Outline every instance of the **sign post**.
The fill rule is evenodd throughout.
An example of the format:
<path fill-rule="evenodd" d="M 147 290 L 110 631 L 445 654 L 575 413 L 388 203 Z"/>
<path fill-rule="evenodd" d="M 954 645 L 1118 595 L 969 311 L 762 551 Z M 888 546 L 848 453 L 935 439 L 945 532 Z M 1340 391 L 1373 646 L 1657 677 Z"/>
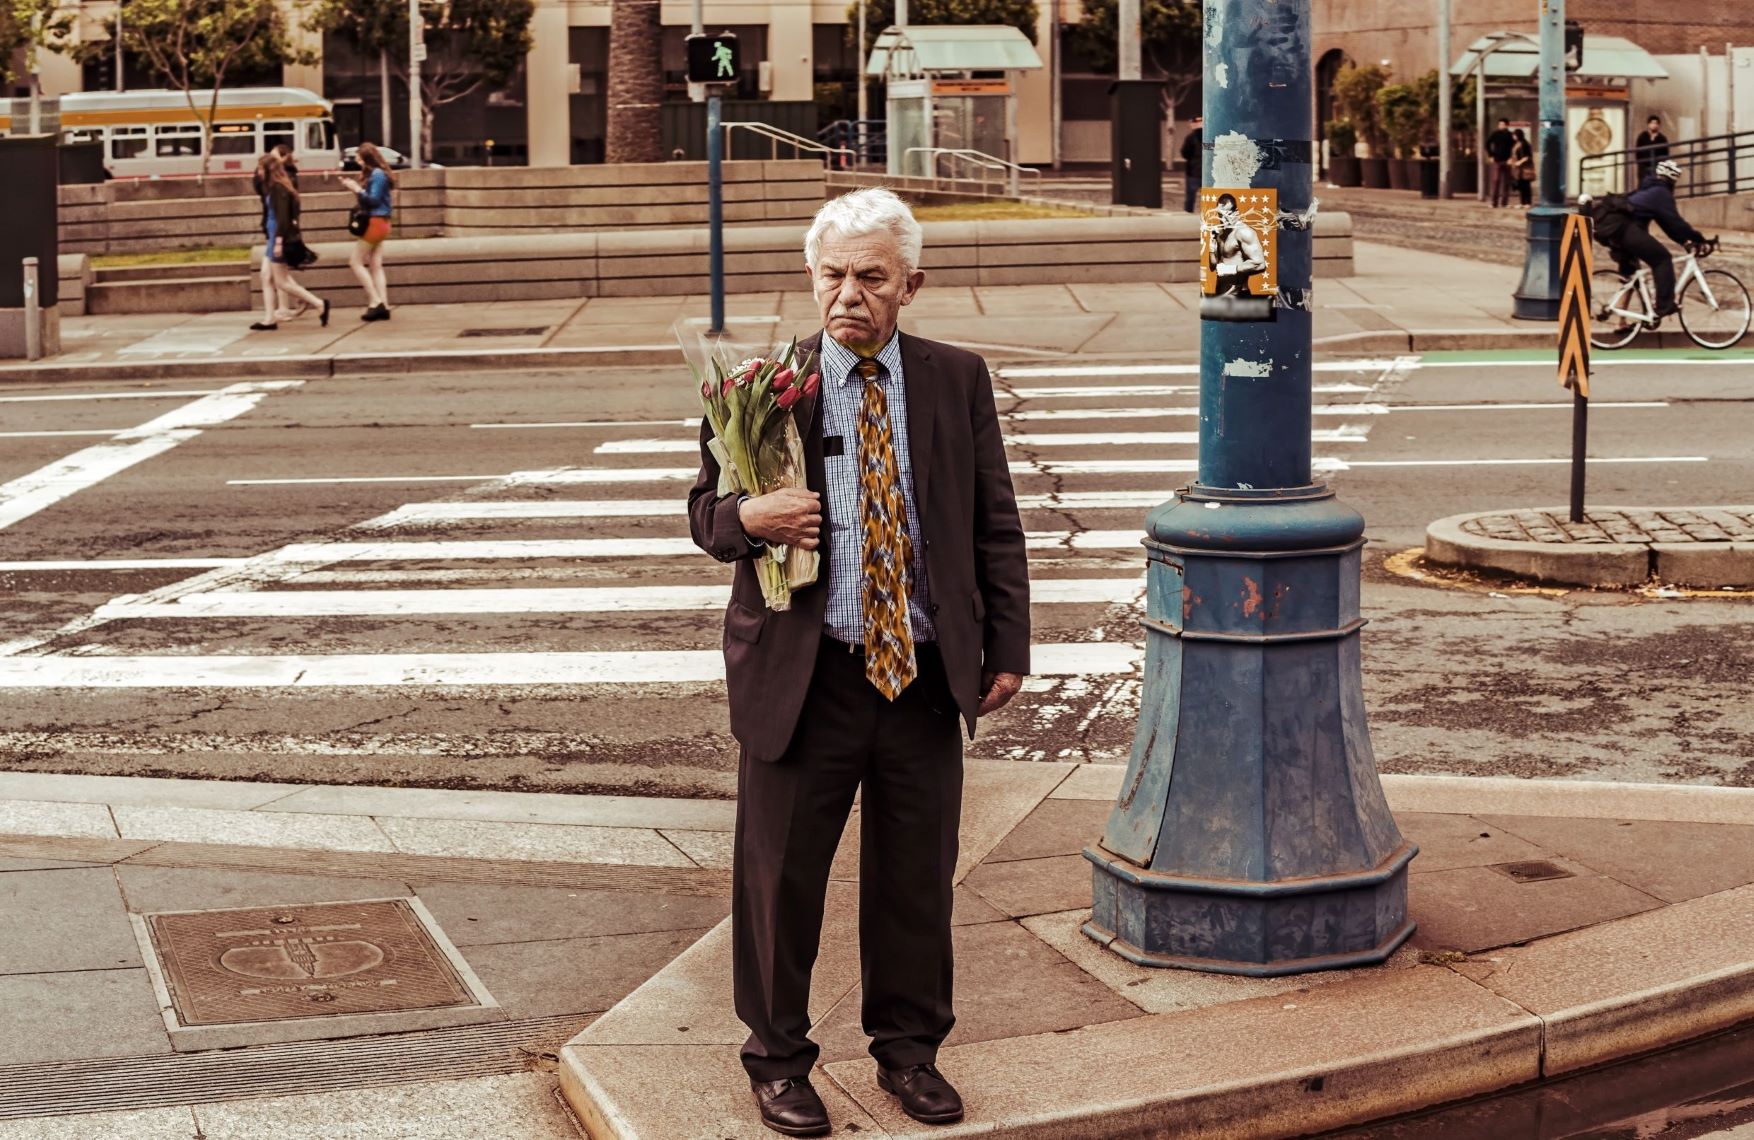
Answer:
<path fill-rule="evenodd" d="M 727 30 L 715 35 L 693 33 L 685 38 L 688 83 L 702 85 L 707 90 L 707 150 L 709 195 L 709 254 L 711 333 L 716 336 L 724 330 L 724 283 L 722 178 L 723 140 L 721 91 L 737 83 L 740 72 L 737 36 Z"/>
<path fill-rule="evenodd" d="M 1589 217 L 1579 214 L 1567 217 L 1561 245 L 1561 271 L 1562 293 L 1560 312 L 1558 378 L 1561 386 L 1573 391 L 1574 401 L 1570 509 L 1570 522 L 1584 522 L 1584 512 L 1590 360 L 1590 288 L 1593 260 Z"/>

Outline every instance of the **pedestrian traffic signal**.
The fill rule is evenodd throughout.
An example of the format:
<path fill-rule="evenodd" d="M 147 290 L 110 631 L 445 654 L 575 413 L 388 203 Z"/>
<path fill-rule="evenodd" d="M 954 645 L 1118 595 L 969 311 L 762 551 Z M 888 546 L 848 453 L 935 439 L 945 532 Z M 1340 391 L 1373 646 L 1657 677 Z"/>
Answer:
<path fill-rule="evenodd" d="M 1584 32 L 1582 24 L 1578 21 L 1567 19 L 1564 26 L 1564 67 L 1567 72 L 1575 72 L 1581 70 L 1583 62 Z"/>
<path fill-rule="evenodd" d="M 725 31 L 717 34 L 691 34 L 685 38 L 688 83 L 726 85 L 738 82 L 741 70 L 738 48 L 738 38 L 733 32 Z"/>

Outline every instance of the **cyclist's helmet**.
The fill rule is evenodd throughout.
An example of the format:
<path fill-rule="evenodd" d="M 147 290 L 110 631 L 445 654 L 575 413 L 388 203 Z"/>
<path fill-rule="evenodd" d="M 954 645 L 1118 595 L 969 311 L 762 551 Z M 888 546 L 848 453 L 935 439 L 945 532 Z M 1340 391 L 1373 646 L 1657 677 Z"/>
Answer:
<path fill-rule="evenodd" d="M 1671 183 L 1678 182 L 1682 174 L 1682 168 L 1675 162 L 1668 160 L 1662 160 L 1655 166 L 1655 174 L 1660 178 Z"/>

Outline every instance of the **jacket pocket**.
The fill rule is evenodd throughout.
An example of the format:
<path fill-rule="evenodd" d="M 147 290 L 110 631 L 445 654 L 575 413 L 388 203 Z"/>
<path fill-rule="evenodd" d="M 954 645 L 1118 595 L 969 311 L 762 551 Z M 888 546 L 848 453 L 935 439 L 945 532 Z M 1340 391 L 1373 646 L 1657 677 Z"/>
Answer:
<path fill-rule="evenodd" d="M 733 599 L 726 610 L 725 627 L 727 636 L 751 643 L 759 642 L 767 617 L 767 611 L 763 609 L 755 609 Z"/>
<path fill-rule="evenodd" d="M 984 622 L 987 612 L 983 594 L 978 589 L 971 594 L 972 608 L 974 619 L 977 623 Z"/>

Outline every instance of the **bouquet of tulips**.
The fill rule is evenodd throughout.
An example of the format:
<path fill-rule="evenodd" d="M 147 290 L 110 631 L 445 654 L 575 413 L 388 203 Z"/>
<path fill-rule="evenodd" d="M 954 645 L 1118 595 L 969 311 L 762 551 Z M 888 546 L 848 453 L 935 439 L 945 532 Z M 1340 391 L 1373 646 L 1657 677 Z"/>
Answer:
<path fill-rule="evenodd" d="M 791 408 L 801 399 L 815 396 L 821 382 L 810 353 L 800 353 L 795 340 L 780 351 L 727 365 L 715 356 L 710 361 L 711 376 L 698 376 L 704 413 L 714 435 L 707 445 L 720 465 L 719 492 L 760 495 L 784 488 L 805 486 L 806 476 L 802 442 Z M 788 610 L 792 591 L 815 582 L 820 560 L 817 551 L 770 544 L 757 557 L 756 568 L 766 604 L 773 610 Z"/>

